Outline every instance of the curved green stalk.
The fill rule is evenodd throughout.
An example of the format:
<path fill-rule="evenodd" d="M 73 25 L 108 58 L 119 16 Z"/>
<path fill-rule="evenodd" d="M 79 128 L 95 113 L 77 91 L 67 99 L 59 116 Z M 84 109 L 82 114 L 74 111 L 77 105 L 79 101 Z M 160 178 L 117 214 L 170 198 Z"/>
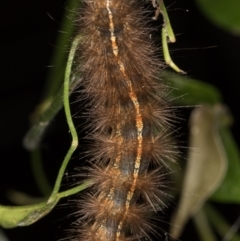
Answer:
<path fill-rule="evenodd" d="M 66 68 L 64 84 L 63 99 L 64 108 L 66 117 L 70 132 L 72 136 L 72 142 L 70 148 L 67 153 L 65 157 L 61 167 L 58 174 L 53 191 L 52 192 L 52 196 L 54 196 L 58 193 L 62 179 L 63 176 L 67 165 L 73 153 L 76 149 L 78 145 L 78 138 L 76 130 L 72 120 L 69 102 L 69 91 L 70 81 L 71 69 L 76 50 L 80 40 L 80 36 L 77 36 L 73 42 L 71 50 L 69 56 Z"/>

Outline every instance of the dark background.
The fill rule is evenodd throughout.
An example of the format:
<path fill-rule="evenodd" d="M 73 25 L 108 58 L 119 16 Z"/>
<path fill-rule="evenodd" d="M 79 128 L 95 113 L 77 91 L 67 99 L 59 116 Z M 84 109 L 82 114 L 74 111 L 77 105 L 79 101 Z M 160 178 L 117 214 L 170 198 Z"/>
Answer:
<path fill-rule="evenodd" d="M 66 7 L 64 0 L 37 0 L 33 1 L 27 0 L 2 0 L 0 11 L 0 49 L 1 62 L 0 69 L 0 131 L 1 135 L 0 142 L 0 204 L 10 204 L 5 193 L 11 188 L 27 193 L 33 196 L 41 195 L 34 183 L 29 162 L 29 156 L 22 146 L 22 139 L 29 126 L 29 115 L 40 100 L 49 67 L 52 52 L 59 48 L 55 43 L 63 14 Z M 235 117 L 235 122 L 232 128 L 233 134 L 238 143 L 240 143 L 240 129 L 237 124 L 240 123 L 239 104 L 240 66 L 239 62 L 240 50 L 240 38 L 223 31 L 211 24 L 199 11 L 192 0 L 181 0 L 177 1 L 166 1 L 166 5 L 170 7 L 169 15 L 174 31 L 177 36 L 177 42 L 170 45 L 173 59 L 183 70 L 187 71 L 189 76 L 205 81 L 214 85 L 221 91 L 224 103 L 229 107 Z M 66 199 L 46 217 L 29 227 L 6 230 L 7 235 L 11 241 L 28 240 L 38 241 L 43 240 L 57 240 L 64 237 L 62 230 L 68 226 L 70 222 L 66 216 L 69 211 L 63 204 L 67 204 Z M 46 139 L 42 145 L 44 162 L 50 181 L 54 183 L 56 175 L 71 140 L 64 119 L 64 115 L 62 111 L 52 124 Z M 229 213 L 236 212 L 230 219 L 234 220 L 238 215 L 238 207 L 232 206 L 227 208 Z M 188 240 L 190 230 L 181 240 Z M 73 163 L 77 163 L 79 157 L 75 157 Z M 61 47 L 61 52 L 69 49 Z M 197 235 L 195 232 L 195 241 Z"/>

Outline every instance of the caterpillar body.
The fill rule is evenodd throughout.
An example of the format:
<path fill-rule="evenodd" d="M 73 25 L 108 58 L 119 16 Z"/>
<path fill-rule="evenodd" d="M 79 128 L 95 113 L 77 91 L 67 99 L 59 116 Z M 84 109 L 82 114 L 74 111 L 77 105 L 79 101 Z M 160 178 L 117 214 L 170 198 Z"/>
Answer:
<path fill-rule="evenodd" d="M 150 29 L 146 24 L 146 19 L 144 15 L 143 0 L 85 0 L 82 9 L 82 14 L 79 20 L 81 35 L 81 43 L 79 47 L 79 70 L 83 79 L 81 83 L 83 88 L 80 98 L 87 99 L 89 104 L 87 112 L 88 120 L 87 127 L 89 131 L 87 137 L 91 143 L 87 154 L 90 164 L 87 175 L 93 184 L 90 191 L 80 202 L 78 234 L 72 239 L 88 241 L 117 241 L 150 239 L 155 230 L 152 213 L 160 209 L 165 205 L 163 199 L 165 194 L 163 178 L 166 169 L 162 168 L 177 153 L 175 146 L 169 140 L 168 130 L 173 128 L 169 121 L 172 117 L 171 111 L 165 99 L 169 89 L 158 79 L 161 64 L 156 56 L 156 52 L 150 38 Z"/>

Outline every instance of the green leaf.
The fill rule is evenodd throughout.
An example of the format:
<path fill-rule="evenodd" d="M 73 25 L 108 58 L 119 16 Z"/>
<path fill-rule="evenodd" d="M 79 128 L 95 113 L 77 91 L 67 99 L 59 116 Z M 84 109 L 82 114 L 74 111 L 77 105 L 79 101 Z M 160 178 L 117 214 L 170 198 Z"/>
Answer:
<path fill-rule="evenodd" d="M 196 2 L 199 7 L 208 19 L 218 26 L 232 33 L 239 34 L 240 32 L 240 1 L 238 0 L 196 0 Z"/>
<path fill-rule="evenodd" d="M 4 227 L 5 228 L 11 228 L 19 226 L 26 226 L 31 224 L 35 222 L 50 212 L 55 205 L 57 204 L 58 200 L 59 199 L 55 199 L 50 202 L 45 202 L 33 205 L 19 207 L 15 207 L 1 206 L 0 204 L 0 226 Z"/>
<path fill-rule="evenodd" d="M 216 192 L 215 192 L 211 198 L 212 200 L 220 202 L 224 202 L 229 203 L 229 202 L 236 203 L 240 203 L 240 156 L 239 149 L 228 127 L 223 127 L 221 128 L 220 129 L 220 133 L 221 137 L 227 156 L 229 164 L 228 163 L 228 168 L 226 176 L 223 182 Z"/>
<path fill-rule="evenodd" d="M 222 97 L 219 91 L 213 86 L 207 83 L 197 80 L 181 75 L 168 71 L 164 71 L 161 76 L 161 78 L 165 80 L 172 88 L 172 90 L 170 94 L 170 98 L 174 99 L 175 104 L 187 105 L 191 105 L 204 104 L 212 105 L 217 104 L 221 102 Z"/>

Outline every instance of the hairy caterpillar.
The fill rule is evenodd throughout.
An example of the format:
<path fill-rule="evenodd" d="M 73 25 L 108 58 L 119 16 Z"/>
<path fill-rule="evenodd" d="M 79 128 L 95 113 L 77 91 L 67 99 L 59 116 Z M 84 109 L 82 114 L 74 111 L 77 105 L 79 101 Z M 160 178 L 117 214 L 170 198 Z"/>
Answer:
<path fill-rule="evenodd" d="M 177 153 L 176 147 L 169 139 L 169 130 L 173 129 L 170 121 L 172 117 L 172 112 L 165 99 L 169 89 L 158 79 L 161 64 L 156 56 L 156 52 L 150 38 L 150 29 L 146 24 L 147 20 L 144 16 L 143 1 L 135 0 L 85 0 L 82 9 L 82 14 L 79 21 L 82 38 L 79 48 L 79 70 L 83 79 L 81 83 L 83 88 L 80 99 L 88 99 L 87 114 L 87 125 L 88 133 L 87 138 L 91 143 L 86 154 L 91 166 L 87 168 L 87 176 L 93 183 L 91 190 L 80 203 L 79 220 L 75 240 L 93 241 L 97 240 L 108 241 L 115 241 L 151 239 L 152 234 L 156 233 L 152 213 L 158 211 L 165 205 L 163 198 L 165 194 L 163 178 L 166 171 L 163 165 L 168 166 L 168 161 L 172 161 Z"/>

